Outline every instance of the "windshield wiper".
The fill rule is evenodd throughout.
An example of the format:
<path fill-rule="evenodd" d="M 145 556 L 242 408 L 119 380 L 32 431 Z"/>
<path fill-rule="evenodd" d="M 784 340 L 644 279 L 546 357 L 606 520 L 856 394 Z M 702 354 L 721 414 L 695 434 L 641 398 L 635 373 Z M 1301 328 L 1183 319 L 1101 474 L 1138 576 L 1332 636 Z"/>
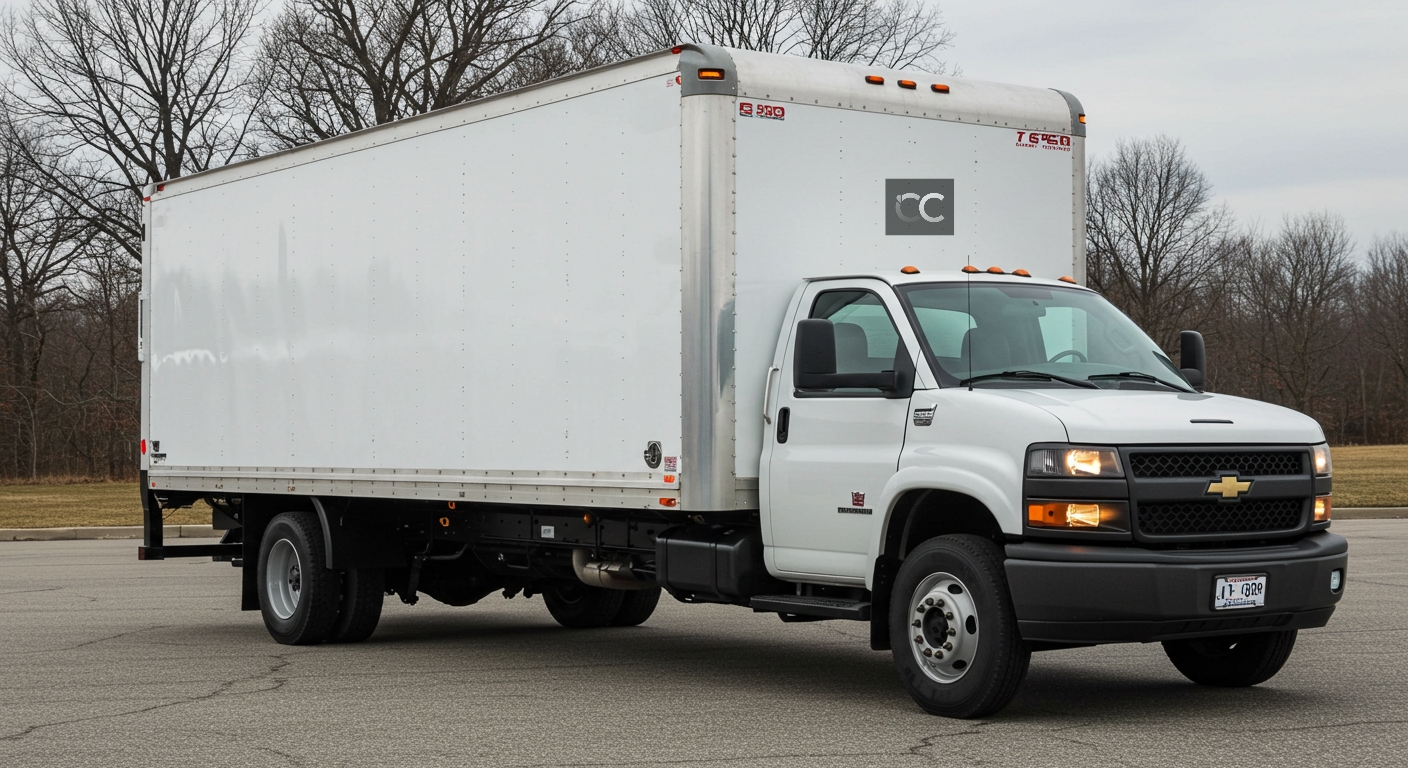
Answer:
<path fill-rule="evenodd" d="M 959 381 L 959 386 L 967 386 L 980 381 L 1004 378 L 1015 379 L 1035 379 L 1056 381 L 1073 386 L 1083 388 L 1099 388 L 1098 386 L 1088 381 L 1028 370 L 1015 370 L 977 376 Z"/>
<path fill-rule="evenodd" d="M 1185 392 L 1190 391 L 1186 386 L 1177 385 L 1161 379 L 1150 374 L 1134 371 L 1127 371 L 1111 374 L 1095 374 L 1088 377 L 1089 380 L 1104 379 L 1133 379 L 1144 380 L 1160 384 L 1176 390 Z"/>

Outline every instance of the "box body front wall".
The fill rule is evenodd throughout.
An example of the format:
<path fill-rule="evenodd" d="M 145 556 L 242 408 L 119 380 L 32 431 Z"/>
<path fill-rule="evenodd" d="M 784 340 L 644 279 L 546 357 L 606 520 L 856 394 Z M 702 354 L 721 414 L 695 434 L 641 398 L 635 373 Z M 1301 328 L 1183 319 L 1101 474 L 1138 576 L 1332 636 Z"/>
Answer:
<path fill-rule="evenodd" d="M 150 417 L 143 435 L 160 445 L 153 476 L 181 467 L 519 470 L 644 472 L 647 441 L 661 441 L 664 455 L 678 455 L 680 444 L 680 114 L 678 90 L 651 79 L 173 196 L 158 196 L 150 211 Z"/>
<path fill-rule="evenodd" d="M 736 470 L 739 477 L 758 477 L 762 440 L 763 388 L 788 303 L 803 277 L 894 271 L 907 264 L 951 279 L 964 266 L 1020 268 L 1045 278 L 1082 274 L 1077 268 L 1084 251 L 1076 229 L 1083 207 L 1080 197 L 1084 138 L 1053 135 L 1053 143 L 1030 143 L 1027 132 L 1007 128 L 809 105 L 739 99 L 750 104 L 736 120 L 737 407 Z M 925 205 L 930 218 L 951 214 L 952 234 L 887 235 L 887 221 L 898 202 L 906 218 L 919 216 L 915 198 L 898 201 L 892 195 L 900 179 L 920 193 L 950 187 L 916 182 L 951 182 L 952 192 Z M 760 103 L 783 106 L 783 119 L 757 117 Z M 783 371 L 780 386 L 790 386 L 790 372 Z"/>

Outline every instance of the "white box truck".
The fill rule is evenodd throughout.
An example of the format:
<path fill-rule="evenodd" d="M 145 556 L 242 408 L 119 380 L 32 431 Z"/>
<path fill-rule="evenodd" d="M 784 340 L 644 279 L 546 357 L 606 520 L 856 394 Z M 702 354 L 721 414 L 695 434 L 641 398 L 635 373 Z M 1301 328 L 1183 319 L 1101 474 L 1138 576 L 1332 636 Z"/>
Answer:
<path fill-rule="evenodd" d="M 680 602 L 737 604 L 791 621 L 865 620 L 875 650 L 891 650 L 903 685 L 925 711 L 966 718 L 996 712 L 1015 694 L 1034 651 L 1119 642 L 1163 642 L 1174 665 L 1196 683 L 1240 687 L 1269 679 L 1289 657 L 1297 630 L 1325 625 L 1343 591 L 1347 546 L 1329 527 L 1331 469 L 1322 431 L 1311 418 L 1267 404 L 1204 392 L 1201 336 L 1185 333 L 1181 367 L 1084 282 L 1084 112 L 1073 95 L 1054 91 L 686 44 L 676 49 L 154 186 L 146 203 L 141 317 L 142 391 L 141 473 L 147 529 L 140 557 L 212 556 L 243 567 L 243 602 L 281 643 L 354 642 L 374 632 L 385 595 L 469 605 L 492 593 L 541 595 L 554 618 L 570 628 L 641 624 L 665 591 Z M 204 498 L 225 536 L 219 545 L 165 546 L 162 511 Z"/>

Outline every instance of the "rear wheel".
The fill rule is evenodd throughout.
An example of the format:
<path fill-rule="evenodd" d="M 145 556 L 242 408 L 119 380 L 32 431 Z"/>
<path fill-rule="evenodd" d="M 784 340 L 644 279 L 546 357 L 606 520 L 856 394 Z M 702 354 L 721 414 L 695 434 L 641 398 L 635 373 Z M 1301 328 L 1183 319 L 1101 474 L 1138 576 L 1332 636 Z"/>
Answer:
<path fill-rule="evenodd" d="M 901 564 L 892 593 L 890 623 L 894 661 L 902 681 L 915 702 L 930 714 L 962 718 L 982 717 L 1003 709 L 1015 694 L 1025 676 L 1030 660 L 1030 646 L 1021 639 L 1007 586 L 1000 550 L 990 541 L 973 535 L 951 535 L 933 538 L 916 547 Z"/>
<path fill-rule="evenodd" d="M 328 640 L 332 642 L 350 643 L 365 640 L 373 633 L 379 621 L 385 594 L 384 573 L 382 569 L 350 569 L 342 572 L 340 609 L 336 624 Z"/>
<path fill-rule="evenodd" d="M 574 581 L 561 581 L 553 583 L 542 590 L 544 600 L 551 615 L 562 626 L 572 628 L 594 628 L 608 626 L 622 609 L 624 591 L 594 587 Z"/>
<path fill-rule="evenodd" d="M 642 624 L 652 615 L 658 604 L 662 590 L 658 587 L 652 587 L 647 589 L 623 591 L 623 595 L 621 607 L 610 622 L 610 626 L 636 626 Z"/>
<path fill-rule="evenodd" d="M 324 567 L 325 553 L 321 524 L 312 512 L 287 512 L 274 517 L 266 529 L 262 541 L 257 566 L 260 608 L 266 627 L 273 638 L 281 644 L 304 645 L 320 643 L 329 637 L 337 623 L 341 590 L 339 574 Z"/>
<path fill-rule="evenodd" d="M 1287 631 L 1169 641 L 1163 643 L 1166 654 L 1178 670 L 1195 684 L 1218 687 L 1246 687 L 1264 682 L 1277 674 L 1291 654 L 1297 635 L 1296 629 Z"/>

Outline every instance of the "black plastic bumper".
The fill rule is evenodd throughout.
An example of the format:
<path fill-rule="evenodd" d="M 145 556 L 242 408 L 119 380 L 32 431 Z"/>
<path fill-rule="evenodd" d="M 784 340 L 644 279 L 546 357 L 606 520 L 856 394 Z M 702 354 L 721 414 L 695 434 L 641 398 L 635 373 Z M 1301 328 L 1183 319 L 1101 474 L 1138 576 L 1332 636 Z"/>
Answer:
<path fill-rule="evenodd" d="M 1218 550 L 1154 550 L 1131 547 L 1101 547 L 1027 542 L 1007 545 L 1006 571 L 1022 636 L 1027 640 L 1079 644 L 1152 641 L 1199 636 L 1324 627 L 1343 593 L 1348 543 L 1338 535 L 1321 531 L 1290 544 Z M 1214 579 L 1221 575 L 1263 574 L 1267 576 L 1265 607 L 1225 610 L 1213 610 Z M 1342 570 L 1341 589 L 1331 592 L 1331 571 Z"/>

